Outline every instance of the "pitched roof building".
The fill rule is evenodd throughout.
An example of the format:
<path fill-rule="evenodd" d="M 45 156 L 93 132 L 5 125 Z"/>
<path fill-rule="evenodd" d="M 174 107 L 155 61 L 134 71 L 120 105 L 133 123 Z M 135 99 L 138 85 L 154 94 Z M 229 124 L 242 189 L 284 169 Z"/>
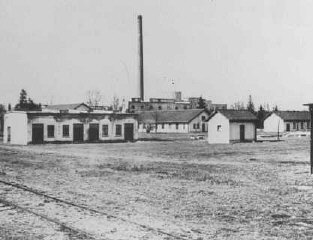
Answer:
<path fill-rule="evenodd" d="M 252 113 L 248 111 L 244 110 L 217 110 L 209 117 L 208 122 L 208 143 L 228 143 L 236 141 L 244 142 L 247 141 L 256 141 L 256 127 L 257 117 Z"/>
<path fill-rule="evenodd" d="M 267 132 L 279 132 L 300 131 L 298 130 L 304 131 L 309 129 L 310 127 L 310 113 L 307 111 L 275 111 L 271 113 L 264 119 L 264 131 Z"/>
<path fill-rule="evenodd" d="M 180 133 L 193 132 L 203 132 L 207 131 L 207 124 L 206 122 L 209 116 L 209 111 L 202 109 L 189 109 L 185 110 L 179 110 L 157 111 L 146 111 L 138 113 L 139 131 L 143 132 L 147 131 L 151 131 L 163 133 L 176 132 Z"/>
<path fill-rule="evenodd" d="M 73 110 L 80 111 L 90 111 L 93 109 L 86 104 L 84 103 L 75 103 L 73 104 L 64 104 L 52 105 L 48 105 L 44 108 L 42 109 L 45 111 L 54 111 L 52 110 L 59 111 L 69 111 Z"/>

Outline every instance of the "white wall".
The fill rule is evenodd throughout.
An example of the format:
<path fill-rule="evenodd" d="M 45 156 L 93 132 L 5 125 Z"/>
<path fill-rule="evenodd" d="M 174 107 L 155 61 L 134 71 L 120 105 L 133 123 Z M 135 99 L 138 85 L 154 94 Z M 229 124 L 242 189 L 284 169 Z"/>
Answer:
<path fill-rule="evenodd" d="M 124 140 L 124 123 L 132 123 L 134 126 L 134 140 L 138 139 L 138 124 L 137 120 L 131 117 L 127 117 L 120 119 L 114 119 L 110 122 L 109 117 L 108 115 L 100 119 L 92 119 L 92 117 L 87 121 L 83 121 L 79 119 L 75 118 L 61 119 L 57 120 L 52 116 L 38 116 L 28 120 L 28 124 L 24 127 L 27 129 L 27 143 L 32 143 L 32 124 L 40 123 L 44 125 L 44 142 L 53 142 L 57 141 L 66 142 L 73 142 L 73 125 L 77 123 L 83 124 L 84 128 L 84 133 L 83 140 L 88 142 L 89 138 L 89 125 L 93 123 L 99 124 L 99 140 Z M 54 137 L 48 137 L 48 125 L 54 125 L 55 130 Z M 63 134 L 63 125 L 69 125 L 69 136 L 64 138 Z M 102 136 L 102 125 L 108 125 L 108 136 Z M 122 125 L 122 130 L 120 136 L 116 136 L 116 125 L 118 124 Z"/>
<path fill-rule="evenodd" d="M 230 135 L 230 129 L 229 120 L 224 116 L 220 113 L 218 111 L 208 122 L 208 143 L 212 143 L 210 144 L 217 143 L 229 143 Z"/>
<path fill-rule="evenodd" d="M 280 133 L 285 131 L 285 124 L 283 119 L 276 114 L 274 113 L 272 113 L 269 117 L 264 120 L 264 131 L 267 132 L 278 132 L 278 128 Z M 292 128 L 292 123 L 291 125 L 291 130 Z"/>
<path fill-rule="evenodd" d="M 164 123 L 164 128 L 162 128 L 162 124 L 158 124 L 157 132 L 160 133 L 188 133 L 188 124 L 186 123 L 178 123 L 178 130 L 176 127 L 176 123 L 171 123 L 173 124 L 166 123 L 165 125 Z"/>
<path fill-rule="evenodd" d="M 7 142 L 8 138 L 8 127 L 11 127 L 11 139 L 10 143 L 13 144 L 26 145 L 27 143 L 27 116 L 25 112 L 11 112 L 4 115 L 4 135 L 3 139 L 4 143 L 9 143 Z"/>
<path fill-rule="evenodd" d="M 244 125 L 245 127 L 245 140 L 251 141 L 255 140 L 255 124 L 250 122 L 230 122 L 230 141 L 239 141 L 240 139 L 240 125 Z"/>

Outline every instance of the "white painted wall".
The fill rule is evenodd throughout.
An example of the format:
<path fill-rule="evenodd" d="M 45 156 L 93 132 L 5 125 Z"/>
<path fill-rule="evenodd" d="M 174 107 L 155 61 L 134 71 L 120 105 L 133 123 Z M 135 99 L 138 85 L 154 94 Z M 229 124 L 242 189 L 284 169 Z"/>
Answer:
<path fill-rule="evenodd" d="M 11 127 L 11 143 L 25 145 L 32 142 L 32 124 L 44 124 L 44 141 L 47 142 L 61 141 L 64 142 L 73 142 L 73 125 L 76 123 L 83 124 L 84 128 L 84 141 L 89 141 L 89 127 L 90 123 L 95 123 L 99 124 L 99 140 L 124 140 L 124 123 L 132 123 L 134 127 L 134 140 L 138 139 L 138 124 L 137 120 L 132 117 L 126 117 L 121 119 L 117 119 L 110 121 L 108 115 L 99 120 L 90 118 L 93 120 L 87 122 L 83 122 L 80 120 L 75 118 L 61 119 L 57 120 L 52 116 L 40 116 L 32 117 L 28 119 L 26 112 L 16 112 L 12 113 L 5 114 L 4 143 L 7 143 L 8 136 L 7 135 L 7 127 Z M 48 137 L 48 125 L 54 125 L 55 132 L 54 133 L 54 137 Z M 69 125 L 69 136 L 64 138 L 63 134 L 63 125 Z M 102 136 L 102 125 L 108 125 L 108 136 L 106 137 Z M 122 127 L 121 136 L 116 136 L 116 124 L 120 124 Z"/>
<path fill-rule="evenodd" d="M 208 121 L 208 143 L 212 144 L 217 143 L 229 143 L 230 135 L 230 126 L 229 121 L 225 116 L 218 112 Z"/>
<path fill-rule="evenodd" d="M 165 125 L 164 123 L 164 128 L 162 128 L 162 124 L 158 124 L 157 132 L 160 133 L 188 133 L 188 124 L 186 123 L 178 123 L 178 130 L 175 123 L 169 124 L 170 123 L 166 123 Z"/>
<path fill-rule="evenodd" d="M 27 116 L 25 112 L 10 112 L 4 115 L 4 135 L 3 139 L 4 143 L 9 143 L 7 142 L 8 138 L 8 133 L 7 131 L 9 126 L 11 129 L 11 139 L 10 143 L 13 144 L 26 145 L 27 143 Z"/>
<path fill-rule="evenodd" d="M 286 128 L 285 129 L 286 124 L 285 124 L 283 119 L 276 114 L 274 113 L 272 113 L 269 117 L 264 120 L 264 131 L 267 132 L 278 132 L 278 128 L 279 130 L 279 132 L 284 132 Z M 292 123 L 291 125 L 291 130 L 292 128 Z"/>
<path fill-rule="evenodd" d="M 255 140 L 255 124 L 250 122 L 230 122 L 230 141 L 239 141 L 240 139 L 240 125 L 244 125 L 245 127 L 245 140 L 251 141 Z"/>

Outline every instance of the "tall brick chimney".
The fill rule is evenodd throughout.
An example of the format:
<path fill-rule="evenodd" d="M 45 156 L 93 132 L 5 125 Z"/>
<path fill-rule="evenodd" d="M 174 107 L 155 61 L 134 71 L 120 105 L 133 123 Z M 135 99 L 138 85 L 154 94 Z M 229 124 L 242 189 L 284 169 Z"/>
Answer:
<path fill-rule="evenodd" d="M 140 88 L 139 86 L 140 93 L 140 97 L 141 101 L 144 101 L 144 75 L 143 58 L 143 41 L 142 24 L 142 17 L 140 14 L 138 17 L 138 41 L 139 65 L 139 78 Z"/>

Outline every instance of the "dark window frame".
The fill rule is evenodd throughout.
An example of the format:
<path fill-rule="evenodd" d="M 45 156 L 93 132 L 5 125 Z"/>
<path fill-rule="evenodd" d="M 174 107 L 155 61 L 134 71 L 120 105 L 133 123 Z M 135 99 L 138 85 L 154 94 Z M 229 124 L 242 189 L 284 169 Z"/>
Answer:
<path fill-rule="evenodd" d="M 102 127 L 102 137 L 108 137 L 109 135 L 109 125 L 107 124 L 103 124 Z"/>
<path fill-rule="evenodd" d="M 47 137 L 50 138 L 54 138 L 55 136 L 55 125 L 47 125 Z"/>
<path fill-rule="evenodd" d="M 115 136 L 122 136 L 122 125 L 120 124 L 116 124 L 115 127 Z"/>
<path fill-rule="evenodd" d="M 69 137 L 70 136 L 69 131 L 69 125 L 63 125 L 62 128 L 62 136 L 65 137 Z"/>

